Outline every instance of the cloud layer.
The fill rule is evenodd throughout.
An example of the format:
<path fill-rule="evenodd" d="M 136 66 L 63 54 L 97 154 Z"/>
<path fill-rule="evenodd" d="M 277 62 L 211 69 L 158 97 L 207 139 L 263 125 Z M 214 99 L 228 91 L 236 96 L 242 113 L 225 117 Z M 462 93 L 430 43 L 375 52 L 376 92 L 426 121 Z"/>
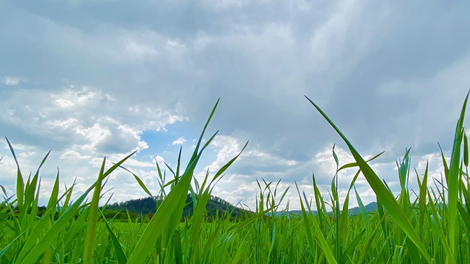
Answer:
<path fill-rule="evenodd" d="M 248 147 L 214 190 L 214 194 L 234 203 L 239 201 L 253 208 L 258 189 L 256 181 L 282 181 L 280 188 L 286 188 L 297 181 L 306 192 L 311 192 L 311 176 L 314 172 L 326 195 L 335 169 L 330 149 L 335 142 L 343 163 L 351 160 L 340 139 L 303 96 L 306 95 L 321 106 L 364 156 L 372 156 L 385 150 L 385 154 L 373 165 L 393 189 L 396 182 L 395 160 L 401 157 L 406 147 L 412 147 L 413 165 L 422 169 L 425 159 L 434 161 L 439 141 L 445 152 L 450 153 L 453 130 L 464 98 L 470 86 L 470 34 L 469 3 L 432 2 L 374 3 L 359 0 L 323 1 L 111 1 L 35 1 L 2 1 L 0 6 L 0 126 L 2 134 L 11 140 L 25 172 L 33 171 L 48 150 L 53 150 L 42 174 L 45 192 L 52 184 L 58 165 L 62 180 L 70 186 L 76 178 L 79 189 L 90 185 L 96 175 L 103 155 L 114 162 L 133 151 L 139 151 L 127 164 L 156 193 L 158 188 L 155 160 L 175 166 L 179 148 L 183 147 L 183 158 L 188 158 L 198 134 L 217 99 L 221 101 L 210 127 L 211 131 L 221 130 L 198 168 L 198 179 L 208 170 L 213 173 L 239 152 L 246 141 L 250 140 Z M 120 170 L 108 183 L 114 190 L 113 202 L 145 195 L 130 174 Z M 1 151 L 0 170 L 5 172 L 0 183 L 13 195 L 15 166 L 5 142 Z M 367 203 L 375 198 L 363 178 L 356 185 Z M 342 190 L 348 186 L 354 171 L 349 171 L 340 177 Z M 291 206 L 296 207 L 296 192 L 290 192 Z M 437 164 L 433 173 L 439 176 Z"/>

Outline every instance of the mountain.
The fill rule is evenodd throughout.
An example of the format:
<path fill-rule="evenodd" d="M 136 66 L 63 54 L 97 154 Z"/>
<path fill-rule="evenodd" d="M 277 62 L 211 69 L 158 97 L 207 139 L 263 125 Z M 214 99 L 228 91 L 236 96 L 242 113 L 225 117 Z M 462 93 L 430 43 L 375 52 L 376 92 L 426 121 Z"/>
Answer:
<path fill-rule="evenodd" d="M 375 202 L 371 202 L 365 206 L 365 208 L 368 213 L 377 210 L 377 203 Z M 360 207 L 355 207 L 348 210 L 350 215 L 355 215 L 360 214 Z"/>
<path fill-rule="evenodd" d="M 147 197 L 148 198 L 135 199 L 124 202 L 116 203 L 106 206 L 105 217 L 115 217 L 121 219 L 127 219 L 127 212 L 133 218 L 135 218 L 147 215 L 152 216 L 156 211 L 158 199 Z M 228 202 L 216 196 L 211 196 L 206 206 L 206 211 L 209 218 L 215 217 L 216 215 L 220 217 L 227 213 L 232 218 L 238 218 L 243 216 L 246 214 L 251 214 L 252 212 L 233 206 Z M 186 199 L 186 205 L 183 210 L 183 219 L 191 216 L 193 212 L 193 201 L 189 193 Z"/>
<path fill-rule="evenodd" d="M 146 198 L 134 199 L 129 201 L 111 204 L 107 206 L 104 214 L 108 218 L 126 219 L 130 217 L 134 219 L 144 216 L 148 216 L 151 217 L 156 211 L 158 199 L 148 197 Z M 243 217 L 254 213 L 234 206 L 228 202 L 216 196 L 211 196 L 206 206 L 207 216 L 209 219 L 216 216 L 220 217 L 228 213 L 232 219 Z M 191 216 L 193 212 L 193 202 L 190 194 L 188 194 L 186 201 L 186 205 L 183 210 L 183 219 Z M 301 215 L 302 213 L 299 209 L 287 212 L 276 212 L 275 216 L 290 215 Z M 377 202 L 372 202 L 365 206 L 367 212 L 374 212 L 377 208 Z M 360 214 L 360 207 L 349 208 L 349 215 L 355 215 Z M 317 211 L 313 211 L 312 214 L 317 214 Z"/>

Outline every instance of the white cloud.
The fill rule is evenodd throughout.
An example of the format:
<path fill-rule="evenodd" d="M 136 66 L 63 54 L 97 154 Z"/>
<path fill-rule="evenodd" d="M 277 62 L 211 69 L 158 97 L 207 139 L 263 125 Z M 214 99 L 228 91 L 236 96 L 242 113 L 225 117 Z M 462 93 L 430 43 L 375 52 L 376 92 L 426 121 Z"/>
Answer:
<path fill-rule="evenodd" d="M 186 141 L 187 140 L 183 137 L 179 137 L 178 139 L 172 142 L 172 145 L 181 145 L 185 143 Z"/>
<path fill-rule="evenodd" d="M 317 153 L 312 161 L 319 165 L 323 173 L 328 174 L 333 176 L 336 171 L 336 164 L 333 155 L 332 146 L 326 146 L 323 150 Z M 338 158 L 339 163 L 339 167 L 343 166 L 343 165 L 355 162 L 353 156 L 346 150 L 340 147 L 335 146 L 335 152 Z"/>
<path fill-rule="evenodd" d="M 90 158 L 90 156 L 86 155 L 79 154 L 81 153 L 74 149 L 69 149 L 71 150 L 67 150 L 62 153 L 59 158 L 62 159 L 74 159 L 89 160 Z M 76 146 L 73 147 L 76 148 Z"/>
<path fill-rule="evenodd" d="M 203 180 L 207 172 L 213 175 L 224 165 L 231 159 L 235 157 L 242 149 L 238 143 L 237 139 L 230 136 L 222 135 L 217 135 L 211 143 L 211 145 L 215 152 L 217 152 L 216 159 L 209 164 L 210 165 L 205 166 L 203 170 L 196 174 L 195 178 L 199 181 L 203 181 Z"/>
<path fill-rule="evenodd" d="M 25 80 L 19 77 L 14 77 L 4 76 L 3 79 L 3 83 L 8 86 L 13 86 L 17 85 L 22 81 L 24 82 Z"/>

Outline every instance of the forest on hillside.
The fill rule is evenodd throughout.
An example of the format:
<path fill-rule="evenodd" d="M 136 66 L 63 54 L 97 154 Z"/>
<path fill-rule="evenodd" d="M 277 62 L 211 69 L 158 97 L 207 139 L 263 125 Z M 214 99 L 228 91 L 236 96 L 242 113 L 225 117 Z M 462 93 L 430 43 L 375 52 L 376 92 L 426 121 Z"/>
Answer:
<path fill-rule="evenodd" d="M 107 218 L 127 219 L 129 213 L 129 217 L 133 219 L 145 216 L 151 217 L 156 211 L 161 201 L 155 197 L 145 197 L 147 198 L 134 199 L 123 202 L 119 202 L 107 205 L 104 209 L 104 213 Z M 253 213 L 250 211 L 239 208 L 216 196 L 211 195 L 206 207 L 207 217 L 209 219 L 215 217 L 222 217 L 227 215 L 232 219 L 237 219 Z M 186 200 L 186 204 L 184 208 L 182 217 L 183 219 L 192 216 L 194 205 L 191 194 L 188 194 Z"/>

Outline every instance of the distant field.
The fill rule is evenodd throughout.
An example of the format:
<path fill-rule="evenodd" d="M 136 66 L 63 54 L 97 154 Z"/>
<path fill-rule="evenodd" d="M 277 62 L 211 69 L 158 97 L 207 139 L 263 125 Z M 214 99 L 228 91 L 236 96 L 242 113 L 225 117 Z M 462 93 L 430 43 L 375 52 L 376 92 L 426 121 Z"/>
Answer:
<path fill-rule="evenodd" d="M 201 182 L 196 182 L 193 176 L 194 169 L 202 153 L 216 135 L 202 144 L 203 135 L 216 109 L 218 102 L 212 111 L 186 168 L 180 168 L 180 160 L 177 165 L 176 174 L 169 182 L 164 182 L 159 166 L 161 193 L 152 195 L 138 176 L 133 176 L 148 195 L 162 197 L 156 205 L 156 213 L 150 218 L 138 218 L 129 216 L 123 220 L 105 216 L 98 205 L 103 184 L 108 176 L 129 158 L 131 154 L 105 171 L 105 160 L 94 184 L 75 201 L 71 201 L 74 186 L 60 194 L 58 177 L 45 210 L 38 217 L 39 171 L 28 180 L 18 172 L 16 195 L 4 193 L 7 198 L 0 207 L 0 263 L 221 263 L 470 263 L 470 199 L 468 170 L 469 160 L 468 142 L 463 125 L 467 96 L 456 128 L 450 162 L 448 164 L 442 152 L 443 179 L 434 179 L 438 188 L 430 188 L 427 170 L 415 173 L 410 166 L 409 149 L 398 164 L 398 175 L 401 191 L 397 199 L 388 187 L 375 173 L 367 163 L 374 159 L 365 161 L 331 120 L 311 101 L 307 98 L 346 142 L 356 162 L 340 166 L 333 146 L 332 153 L 337 165 L 337 172 L 347 168 L 357 168 L 357 174 L 351 183 L 345 202 L 340 206 L 337 187 L 338 181 L 337 173 L 332 176 L 331 200 L 324 200 L 313 177 L 314 199 L 309 201 L 304 193 L 298 191 L 301 210 L 298 216 L 283 215 L 279 206 L 288 190 L 279 190 L 276 182 L 259 182 L 259 193 L 256 211 L 233 219 L 229 214 L 215 214 L 208 222 L 206 208 L 213 186 L 241 153 L 236 156 L 218 171 Z M 355 180 L 361 172 L 377 196 L 377 210 L 368 212 L 354 186 Z M 349 193 L 354 194 L 359 205 L 358 214 L 348 215 Z M 419 185 L 419 193 L 411 196 L 407 184 L 409 177 L 417 177 Z M 192 216 L 180 222 L 189 193 L 192 200 Z M 14 150 L 8 141 L 14 158 Z"/>

